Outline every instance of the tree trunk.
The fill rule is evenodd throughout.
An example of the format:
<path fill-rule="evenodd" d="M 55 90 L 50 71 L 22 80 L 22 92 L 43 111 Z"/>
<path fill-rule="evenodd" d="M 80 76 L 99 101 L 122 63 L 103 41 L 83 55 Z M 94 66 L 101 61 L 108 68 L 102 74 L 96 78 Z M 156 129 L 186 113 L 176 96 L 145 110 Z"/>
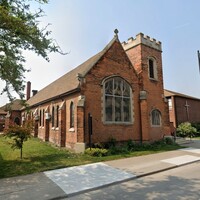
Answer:
<path fill-rule="evenodd" d="M 20 157 L 22 160 L 22 148 L 21 146 L 20 153 Z"/>
<path fill-rule="evenodd" d="M 20 155 L 21 160 L 22 159 L 22 155 L 23 145 L 23 139 L 21 137 L 21 142 Z"/>

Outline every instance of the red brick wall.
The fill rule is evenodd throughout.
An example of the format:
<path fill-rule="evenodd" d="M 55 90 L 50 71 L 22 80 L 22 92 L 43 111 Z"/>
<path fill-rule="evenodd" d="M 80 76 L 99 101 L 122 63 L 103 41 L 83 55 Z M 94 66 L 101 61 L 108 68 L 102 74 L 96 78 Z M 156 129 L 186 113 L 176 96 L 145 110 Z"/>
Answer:
<path fill-rule="evenodd" d="M 86 96 L 85 109 L 85 140 L 88 144 L 88 118 L 87 120 L 88 113 L 91 113 L 93 118 L 93 130 L 92 141 L 93 143 L 102 142 L 107 142 L 109 138 L 113 137 L 118 141 L 125 141 L 131 139 L 136 140 L 140 140 L 139 113 L 138 95 L 139 95 L 138 83 L 138 79 L 128 59 L 119 42 L 115 42 L 114 44 L 102 58 L 93 68 L 86 77 L 86 84 L 83 85 L 82 92 Z M 121 124 L 103 124 L 103 111 L 102 113 L 103 106 L 103 89 L 102 82 L 105 78 L 114 75 L 119 76 L 126 80 L 132 87 L 133 96 L 132 100 L 133 106 L 133 124 L 127 125 Z"/>
<path fill-rule="evenodd" d="M 174 98 L 176 110 L 177 127 L 180 123 L 188 121 L 187 117 L 186 106 L 185 108 L 186 103 L 186 99 L 189 106 L 188 111 L 189 109 L 189 121 L 192 122 L 200 122 L 200 101 L 198 100 L 175 96 Z"/>
<path fill-rule="evenodd" d="M 40 120 L 36 121 L 38 128 L 38 137 L 43 140 L 45 141 L 49 141 L 59 146 L 65 146 L 71 148 L 73 148 L 75 143 L 77 142 L 77 105 L 79 98 L 80 94 L 75 94 L 65 98 L 50 102 L 42 105 L 38 107 L 38 115 L 40 114 L 40 110 L 47 110 L 47 112 L 51 115 L 51 119 L 49 120 L 43 120 L 45 121 L 44 125 L 40 125 Z M 53 105 L 55 109 L 55 118 L 56 118 L 56 107 L 59 106 L 59 127 L 52 126 L 52 109 Z M 74 106 L 74 131 L 70 129 L 70 105 L 73 100 Z M 81 135 L 83 131 L 82 129 L 82 132 L 78 134 L 83 138 L 83 135 Z M 36 108 L 35 108 L 31 110 L 33 113 Z M 54 122 L 54 124 L 56 124 L 56 120 Z"/>
<path fill-rule="evenodd" d="M 10 126 L 8 125 L 14 124 L 14 121 L 16 117 L 20 119 L 20 125 L 21 123 L 21 112 L 19 111 L 11 111 L 10 117 L 6 117 L 5 120 L 5 128 L 8 128 Z"/>
<path fill-rule="evenodd" d="M 75 95 L 70 96 L 65 99 L 66 101 L 66 146 L 70 148 L 73 148 L 75 143 L 77 142 L 77 106 L 79 94 L 75 94 Z M 74 104 L 74 131 L 72 130 L 70 130 L 70 105 L 72 101 Z"/>
<path fill-rule="evenodd" d="M 43 113 L 43 109 L 51 115 L 51 116 L 50 120 L 44 119 L 44 125 L 42 122 L 40 126 L 40 119 L 36 121 L 34 133 L 37 137 L 45 141 L 49 141 L 59 146 L 65 146 L 71 148 L 73 148 L 75 143 L 80 142 L 85 142 L 83 141 L 84 135 L 84 122 L 83 124 L 84 118 L 84 113 L 83 111 L 79 112 L 81 115 L 82 119 L 78 121 L 79 116 L 77 116 L 77 110 L 78 110 L 77 106 L 79 99 L 80 94 L 78 93 L 73 95 L 44 104 L 34 108 L 32 108 L 32 112 L 33 114 L 37 107 L 38 111 L 37 114 L 40 115 L 40 109 Z M 72 101 L 74 104 L 74 130 L 70 129 L 70 105 Z M 59 107 L 59 120 L 58 127 L 56 127 L 56 109 L 58 105 Z M 52 124 L 52 109 L 53 105 L 55 109 L 54 126 L 53 128 Z M 79 142 L 77 139 L 77 132 L 79 128 Z"/>
<path fill-rule="evenodd" d="M 6 114 L 0 114 L 0 131 L 3 131 L 5 126 L 5 118 Z"/>
<path fill-rule="evenodd" d="M 128 50 L 126 55 L 121 45 L 117 40 L 113 45 L 95 65 L 86 76 L 81 88 L 81 94 L 77 93 L 58 100 L 40 106 L 38 111 L 48 108 L 48 112 L 51 114 L 53 104 L 55 107 L 55 112 L 57 105 L 61 106 L 64 102 L 64 106 L 59 111 L 59 118 L 60 120 L 58 128 L 52 127 L 52 119 L 43 126 L 38 126 L 38 137 L 45 140 L 46 127 L 48 124 L 49 132 L 47 140 L 58 145 L 63 145 L 63 136 L 65 139 L 65 146 L 67 147 L 74 148 L 74 144 L 78 142 L 84 142 L 88 143 L 88 123 L 87 119 L 88 113 L 91 113 L 93 118 L 93 130 L 92 141 L 93 143 L 102 142 L 107 142 L 112 137 L 119 141 L 126 141 L 130 139 L 138 141 L 142 139 L 146 141 L 160 139 L 169 131 L 169 119 L 167 109 L 167 105 L 164 101 L 161 52 L 159 51 L 143 45 L 139 45 L 132 49 Z M 132 89 L 132 113 L 133 123 L 127 124 L 105 124 L 103 118 L 103 88 L 102 83 L 104 79 L 111 76 L 119 76 L 128 82 Z M 158 81 L 149 80 L 148 73 L 148 56 L 152 56 L 156 58 L 158 71 Z M 156 128 L 151 126 L 150 114 L 153 109 L 158 109 L 162 114 L 162 126 Z M 74 112 L 74 130 L 70 129 L 70 104 L 73 100 L 75 109 Z M 139 94 L 141 90 L 147 90 L 147 100 L 139 101 Z M 80 95 L 85 96 L 85 106 L 78 106 Z M 139 73 L 140 79 L 138 79 L 138 74 L 135 72 Z M 136 72 L 132 65 L 132 63 L 136 69 Z M 143 135 L 141 137 L 141 131 Z"/>
<path fill-rule="evenodd" d="M 174 128 L 177 127 L 176 120 L 176 113 L 175 115 L 176 111 L 175 105 L 174 96 L 170 97 L 172 98 L 168 98 L 171 99 L 171 104 L 172 102 L 171 108 L 169 108 L 169 115 L 171 126 L 171 132 L 174 132 Z"/>
<path fill-rule="evenodd" d="M 168 134 L 170 133 L 169 124 L 169 119 L 168 108 L 167 103 L 166 103 L 164 98 L 163 79 L 162 60 L 161 56 L 161 52 L 145 45 L 139 45 L 131 49 L 127 50 L 127 54 L 129 57 L 134 67 L 135 67 L 141 78 L 140 81 L 141 82 L 140 86 L 140 90 L 144 90 L 147 91 L 147 104 L 145 110 L 141 111 L 146 113 L 142 116 L 142 124 L 145 124 L 145 127 L 143 127 L 143 140 L 152 140 L 159 139 L 163 137 L 163 135 Z M 162 116 L 162 126 L 160 127 L 152 127 L 150 123 L 150 114 L 153 109 L 157 109 L 161 112 Z M 158 78 L 157 80 L 153 80 L 149 79 L 148 64 L 148 58 L 151 57 L 155 58 L 157 66 L 157 74 Z"/>
<path fill-rule="evenodd" d="M 40 119 L 36 121 L 35 122 L 35 126 L 36 130 L 34 130 L 36 134 L 32 134 L 35 135 L 39 138 L 45 141 L 49 141 L 59 146 L 60 146 L 60 128 L 52 127 L 52 118 L 46 120 L 44 116 L 44 125 L 42 122 L 40 126 Z M 40 110 L 41 110 L 43 114 L 43 109 L 45 112 L 46 113 L 50 113 L 48 114 L 52 115 L 52 105 L 54 105 L 55 107 L 55 116 L 56 114 L 56 107 L 58 105 L 60 106 L 62 101 L 61 100 L 57 100 L 59 101 L 51 102 L 47 103 L 34 108 L 30 111 L 33 113 L 36 109 L 36 108 L 38 109 L 37 114 L 40 115 Z M 59 119 L 61 117 L 59 113 Z M 54 123 L 56 124 L 56 120 Z M 60 122 L 59 125 L 60 127 Z"/>

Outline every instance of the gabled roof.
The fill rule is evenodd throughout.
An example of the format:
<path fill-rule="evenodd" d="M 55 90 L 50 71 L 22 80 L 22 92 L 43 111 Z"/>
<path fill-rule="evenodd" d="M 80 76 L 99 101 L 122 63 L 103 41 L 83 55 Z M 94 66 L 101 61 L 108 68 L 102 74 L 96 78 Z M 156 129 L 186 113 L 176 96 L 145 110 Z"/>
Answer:
<path fill-rule="evenodd" d="M 22 105 L 22 100 L 18 99 L 14 99 L 16 100 L 12 101 L 12 103 L 8 103 L 1 107 L 0 108 L 1 110 L 8 111 L 10 110 L 15 111 L 20 111 L 23 106 Z"/>
<path fill-rule="evenodd" d="M 190 96 L 176 92 L 168 90 L 165 89 L 164 91 L 164 95 L 165 97 L 176 96 L 187 98 L 198 100 L 200 100 L 200 99 L 199 99 L 195 97 Z"/>
<path fill-rule="evenodd" d="M 87 76 L 86 75 L 92 68 L 101 58 L 113 44 L 116 40 L 117 42 L 119 37 L 115 36 L 114 37 L 104 49 L 74 69 L 64 75 L 41 90 L 35 95 L 28 100 L 27 103 L 29 106 L 33 106 L 46 101 L 52 100 L 57 97 L 67 94 L 74 91 L 78 91 L 79 87 L 79 83 L 78 76 L 83 77 Z"/>

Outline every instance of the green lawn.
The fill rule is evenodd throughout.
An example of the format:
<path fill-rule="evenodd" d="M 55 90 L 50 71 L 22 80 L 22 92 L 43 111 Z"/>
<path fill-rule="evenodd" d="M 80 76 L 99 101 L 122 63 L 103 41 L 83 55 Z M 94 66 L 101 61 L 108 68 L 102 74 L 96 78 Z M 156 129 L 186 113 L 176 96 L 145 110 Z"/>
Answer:
<path fill-rule="evenodd" d="M 200 137 L 195 137 L 192 139 L 199 140 L 200 140 Z"/>
<path fill-rule="evenodd" d="M 166 151 L 173 150 L 180 148 L 179 146 L 173 146 L 167 145 L 163 147 L 159 146 L 159 148 L 148 150 L 137 151 L 129 153 L 123 153 L 115 155 L 103 157 L 93 157 L 88 155 L 82 154 L 76 154 L 72 153 L 65 149 L 61 149 L 54 146 L 48 143 L 43 142 L 36 138 L 32 138 L 24 143 L 23 154 L 23 158 L 24 159 L 20 160 L 20 154 L 19 150 L 15 150 L 11 149 L 10 144 L 9 146 L 10 139 L 6 138 L 1 135 L 0 138 L 0 178 L 10 177 L 12 176 L 23 175 L 38 172 L 54 169 L 58 168 L 67 167 L 103 161 L 117 159 L 126 157 L 139 156 L 144 155 Z"/>

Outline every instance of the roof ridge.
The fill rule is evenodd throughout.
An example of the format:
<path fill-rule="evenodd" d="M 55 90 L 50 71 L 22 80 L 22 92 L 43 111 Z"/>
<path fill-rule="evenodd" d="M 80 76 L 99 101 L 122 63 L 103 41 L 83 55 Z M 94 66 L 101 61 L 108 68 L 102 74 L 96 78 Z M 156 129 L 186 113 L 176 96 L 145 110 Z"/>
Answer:
<path fill-rule="evenodd" d="M 117 36 L 115 35 L 111 41 L 99 52 L 93 56 L 88 59 L 84 62 L 68 72 L 63 75 L 40 90 L 39 90 L 37 94 L 31 97 L 27 102 L 30 106 L 34 105 L 45 100 L 51 99 L 55 97 L 63 94 L 69 91 L 72 91 L 79 88 L 79 85 L 78 74 L 82 76 L 84 78 L 87 74 L 92 68 L 111 47 L 115 41 L 119 41 Z M 60 83 L 64 82 L 68 84 L 64 85 Z M 49 94 L 48 96 L 42 93 Z"/>
<path fill-rule="evenodd" d="M 92 66 L 89 68 L 88 69 L 85 73 L 86 74 L 82 74 L 83 76 L 87 75 L 87 74 L 92 68 L 101 58 L 110 48 L 117 39 L 118 41 L 118 37 L 115 35 L 111 41 L 105 46 L 103 50 L 96 54 L 94 55 L 97 56 L 99 55 L 99 58 L 95 61 L 97 62 L 94 62 Z"/>
<path fill-rule="evenodd" d="M 200 100 L 200 98 L 195 97 L 185 94 L 173 91 L 166 89 L 163 90 L 172 94 L 172 96 L 180 96 L 189 98 L 193 99 Z"/>

